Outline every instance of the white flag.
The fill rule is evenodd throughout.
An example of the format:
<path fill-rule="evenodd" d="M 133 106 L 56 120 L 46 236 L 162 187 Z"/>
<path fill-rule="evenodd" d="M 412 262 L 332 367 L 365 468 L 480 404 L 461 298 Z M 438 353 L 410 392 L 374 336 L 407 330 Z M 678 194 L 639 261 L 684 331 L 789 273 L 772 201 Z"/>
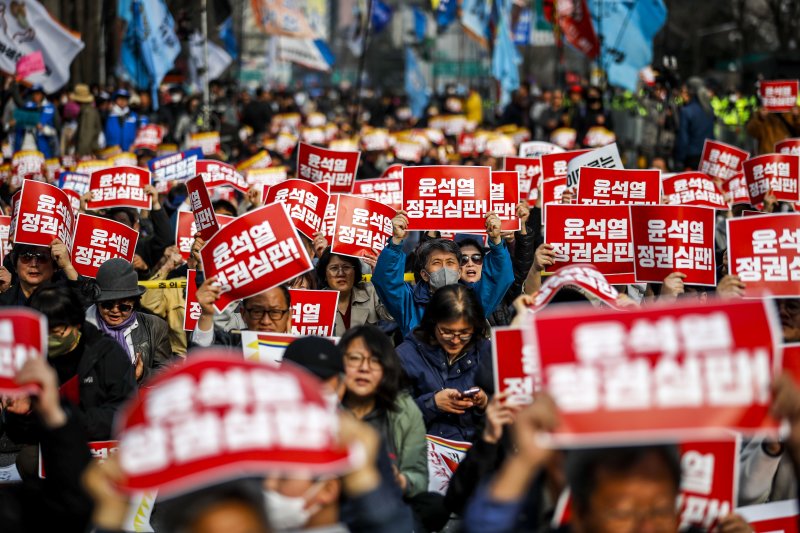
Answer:
<path fill-rule="evenodd" d="M 53 19 L 42 4 L 35 0 L 0 0 L 0 56 L 0 70 L 11 73 L 15 73 L 17 62 L 21 57 L 38 50 L 42 52 L 46 71 L 28 77 L 27 81 L 33 84 L 39 84 L 49 93 L 55 92 L 67 83 L 70 77 L 70 66 L 76 55 L 84 48 L 84 44 L 77 35 L 70 32 Z"/>

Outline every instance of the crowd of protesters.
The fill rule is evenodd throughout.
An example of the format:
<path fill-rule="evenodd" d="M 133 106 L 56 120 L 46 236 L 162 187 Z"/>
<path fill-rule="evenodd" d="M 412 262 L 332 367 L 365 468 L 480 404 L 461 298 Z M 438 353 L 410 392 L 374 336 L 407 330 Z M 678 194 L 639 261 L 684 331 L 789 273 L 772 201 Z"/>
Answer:
<path fill-rule="evenodd" d="M 37 395 L 3 399 L 0 443 L 23 481 L 0 486 L 0 531 L 119 531 L 130 502 L 115 484 L 123 474 L 117 462 L 91 463 L 85 442 L 111 440 L 114 415 L 154 376 L 192 356 L 194 349 L 215 346 L 242 347 L 241 330 L 291 333 L 291 287 L 339 291 L 334 333 L 339 342 L 310 337 L 293 341 L 283 358 L 314 373 L 342 410 L 341 439 L 361 442 L 367 452 L 363 466 L 340 477 L 274 478 L 231 482 L 193 492 L 174 500 L 156 501 L 151 523 L 156 531 L 229 532 L 296 531 L 548 531 L 559 495 L 569 486 L 573 499 L 571 532 L 677 531 L 680 523 L 674 503 L 680 488 L 680 465 L 673 445 L 559 451 L 546 448 L 538 437 L 558 425 L 558 407 L 543 393 L 528 407 L 510 407 L 494 390 L 490 329 L 509 325 L 541 284 L 541 272 L 555 261 L 552 247 L 544 242 L 541 205 L 518 204 L 519 232 L 502 232 L 496 214 L 485 217 L 486 245 L 470 235 L 447 240 L 437 232 L 412 232 L 403 210 L 392 219 L 393 237 L 375 261 L 334 254 L 323 234 L 305 242 L 316 269 L 290 282 L 245 299 L 222 314 L 213 306 L 221 292 L 214 278 L 203 278 L 198 235 L 185 262 L 175 246 L 175 213 L 186 208 L 186 188 L 178 185 L 165 194 L 148 187 L 154 206 L 149 212 L 123 208 L 96 213 L 140 231 L 133 262 L 114 258 L 102 264 L 94 280 L 79 276 L 65 244 L 56 239 L 49 247 L 15 244 L 0 268 L 0 305 L 33 308 L 48 317 L 48 359 L 27 363 L 16 379 L 39 385 Z M 99 158 L 106 147 L 134 150 L 141 166 L 157 153 L 133 147 L 138 129 L 149 123 L 165 127 L 164 143 L 185 149 L 190 133 L 220 131 L 222 149 L 215 157 L 236 164 L 266 148 L 274 164 L 285 164 L 293 175 L 293 146 L 309 128 L 330 128 L 327 141 L 352 139 L 366 126 L 394 133 L 431 127 L 441 115 L 463 115 L 475 130 L 527 132 L 527 139 L 548 140 L 569 149 L 600 146 L 615 140 L 612 105 L 599 88 L 577 83 L 564 90 L 521 87 L 497 117 L 495 130 L 477 92 L 449 88 L 416 120 L 402 95 L 367 93 L 361 101 L 350 87 L 244 91 L 218 82 L 211 85 L 211 112 L 203 113 L 201 96 L 187 95 L 179 85 L 164 86 L 156 107 L 149 93 L 80 85 L 51 96 L 38 87 L 21 88 L 9 80 L 4 88 L 4 154 L 36 149 L 48 157 Z M 657 82 L 637 104 L 656 116 L 646 144 L 638 147 L 648 166 L 675 171 L 697 168 L 704 139 L 714 139 L 718 118 L 708 86 L 693 78 L 680 88 Z M 789 420 L 792 430 L 784 441 L 746 441 L 739 483 L 740 505 L 797 498 L 796 466 L 800 465 L 800 388 L 784 376 L 774 382 L 774 413 Z M 391 149 L 363 150 L 357 179 L 377 178 L 390 164 L 478 164 L 500 169 L 501 155 L 485 152 L 460 153 L 458 136 L 443 133 L 438 141 L 426 140 L 416 161 L 399 160 Z M 630 306 L 681 299 L 741 298 L 746 285 L 719 261 L 717 288 L 684 285 L 681 275 L 670 275 L 661 283 L 620 289 Z M 472 444 L 444 495 L 429 490 L 426 434 Z M 800 135 L 800 107 L 786 114 L 768 114 L 756 107 L 745 127 L 761 153 L 771 152 L 776 140 Z M 202 308 L 195 331 L 183 332 L 183 289 L 142 289 L 139 280 L 184 279 L 189 268 L 198 270 L 197 300 Z M 800 298 L 775 299 L 785 342 L 800 342 Z M 213 204 L 217 213 L 238 216 L 259 205 L 258 195 L 236 193 Z M 566 288 L 548 305 L 590 304 L 591 297 Z M 751 531 L 733 511 L 718 523 L 719 532 Z M 0 188 L 0 198 L 10 214 L 12 187 L 8 179 Z M 767 199 L 764 211 L 790 211 L 795 207 Z M 293 127 L 279 117 L 298 113 L 301 121 Z M 282 134 L 294 140 L 288 150 L 275 141 Z M 40 456 L 47 465 L 47 478 L 37 477 Z M 716 253 L 724 256 L 726 240 L 718 235 Z M 741 205 L 722 217 L 740 214 Z"/>

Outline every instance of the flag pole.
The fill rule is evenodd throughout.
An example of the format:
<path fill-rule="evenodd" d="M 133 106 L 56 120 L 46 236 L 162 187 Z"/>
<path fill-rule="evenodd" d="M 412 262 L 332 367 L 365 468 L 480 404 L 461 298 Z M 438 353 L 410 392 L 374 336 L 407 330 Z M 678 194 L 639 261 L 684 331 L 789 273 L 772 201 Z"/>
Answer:
<path fill-rule="evenodd" d="M 201 29 L 203 36 L 203 50 L 204 60 L 203 71 L 201 80 L 203 95 L 203 107 L 202 111 L 203 117 L 203 131 L 210 131 L 210 104 L 209 81 L 208 77 L 209 67 L 208 36 L 208 23 L 207 0 L 202 0 L 201 5 Z"/>
<path fill-rule="evenodd" d="M 357 72 L 356 89 L 356 104 L 352 120 L 353 128 L 355 129 L 360 116 L 362 101 L 361 93 L 363 72 L 364 72 L 366 59 L 366 54 L 369 42 L 372 10 L 374 0 L 367 0 L 368 3 L 365 27 L 363 34 L 362 52 L 360 57 Z"/>

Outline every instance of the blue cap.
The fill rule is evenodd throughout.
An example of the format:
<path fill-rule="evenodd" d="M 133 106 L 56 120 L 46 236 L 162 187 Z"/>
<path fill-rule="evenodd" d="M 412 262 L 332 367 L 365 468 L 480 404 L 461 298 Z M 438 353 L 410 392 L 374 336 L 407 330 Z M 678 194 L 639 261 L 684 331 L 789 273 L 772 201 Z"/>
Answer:
<path fill-rule="evenodd" d="M 30 87 L 28 91 L 29 93 L 40 92 L 45 93 L 43 86 L 40 84 L 35 84 Z"/>
<path fill-rule="evenodd" d="M 116 99 L 122 97 L 128 99 L 130 98 L 130 94 L 127 90 L 123 89 L 119 89 L 113 94 L 113 98 Z"/>

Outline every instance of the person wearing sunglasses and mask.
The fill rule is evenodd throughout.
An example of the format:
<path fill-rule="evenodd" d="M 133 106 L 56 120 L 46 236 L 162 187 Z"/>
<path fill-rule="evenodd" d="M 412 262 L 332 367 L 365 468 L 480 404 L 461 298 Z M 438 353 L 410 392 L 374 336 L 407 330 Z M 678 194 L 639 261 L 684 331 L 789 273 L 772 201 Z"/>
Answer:
<path fill-rule="evenodd" d="M 51 283 L 38 288 L 31 299 L 30 307 L 46 316 L 49 330 L 47 353 L 47 362 L 55 369 L 58 376 L 58 386 L 61 399 L 71 405 L 72 410 L 88 441 L 103 441 L 111 439 L 113 418 L 118 409 L 136 392 L 134 369 L 122 347 L 85 320 L 84 309 L 76 292 L 71 288 Z M 31 397 L 20 397 L 6 403 L 4 410 L 7 434 L 17 444 L 35 445 L 40 437 L 31 414 Z M 38 454 L 34 448 L 33 453 L 25 453 L 30 448 L 23 448 L 17 462 L 20 473 L 24 476 L 37 474 Z"/>
<path fill-rule="evenodd" d="M 405 371 L 413 385 L 412 394 L 422 414 L 428 434 L 460 441 L 472 441 L 476 433 L 478 424 L 488 403 L 487 389 L 492 388 L 490 343 L 484 336 L 486 324 L 482 307 L 474 291 L 461 284 L 446 285 L 434 293 L 426 309 L 419 326 L 398 346 L 397 351 Z"/>
<path fill-rule="evenodd" d="M 169 326 L 162 318 L 138 311 L 140 298 L 146 289 L 138 286 L 138 277 L 131 263 L 121 258 L 113 258 L 102 264 L 98 270 L 96 280 L 98 290 L 94 305 L 86 310 L 86 321 L 96 327 L 103 333 L 113 338 L 125 351 L 134 368 L 137 382 L 142 382 L 158 370 L 168 365 L 172 359 L 172 352 L 169 340 Z"/>
<path fill-rule="evenodd" d="M 5 267 L 0 269 L 0 306 L 27 306 L 34 291 L 43 284 L 51 281 L 68 285 L 75 289 L 79 289 L 81 278 L 73 266 L 66 246 L 60 239 L 54 239 L 49 247 L 23 244 L 16 244 L 5 263 Z M 15 272 L 15 276 L 11 276 L 11 272 Z"/>
<path fill-rule="evenodd" d="M 339 302 L 335 321 L 334 336 L 341 336 L 350 328 L 367 324 L 376 325 L 381 321 L 392 321 L 391 317 L 378 297 L 372 284 L 362 281 L 362 273 L 361 262 L 356 258 L 332 253 L 329 247 L 323 253 L 318 262 L 316 268 L 317 277 L 320 283 L 320 288 L 339 291 Z"/>

